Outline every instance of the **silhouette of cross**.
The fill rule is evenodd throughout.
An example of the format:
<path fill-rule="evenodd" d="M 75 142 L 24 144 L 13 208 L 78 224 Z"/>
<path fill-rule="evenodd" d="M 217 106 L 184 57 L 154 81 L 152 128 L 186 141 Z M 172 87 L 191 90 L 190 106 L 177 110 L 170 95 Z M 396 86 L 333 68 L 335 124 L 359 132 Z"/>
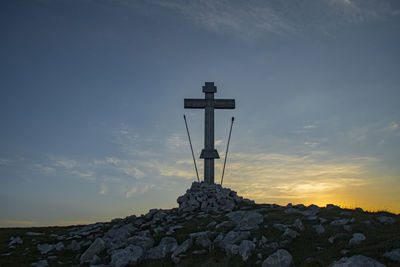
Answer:
<path fill-rule="evenodd" d="M 217 87 L 215 86 L 213 82 L 205 82 L 205 85 L 202 87 L 205 94 L 205 99 L 184 99 L 184 108 L 197 109 L 205 109 L 205 115 L 204 148 L 201 153 L 200 158 L 204 159 L 204 181 L 209 184 L 214 184 L 214 159 L 220 157 L 217 151 L 214 147 L 214 109 L 235 109 L 235 99 L 214 99 L 214 95 L 217 91 Z"/>

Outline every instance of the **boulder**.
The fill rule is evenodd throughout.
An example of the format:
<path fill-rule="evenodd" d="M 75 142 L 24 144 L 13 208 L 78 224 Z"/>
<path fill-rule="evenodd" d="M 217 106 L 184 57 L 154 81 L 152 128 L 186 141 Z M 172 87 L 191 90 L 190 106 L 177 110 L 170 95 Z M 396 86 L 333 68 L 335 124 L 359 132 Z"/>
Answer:
<path fill-rule="evenodd" d="M 142 258 L 144 253 L 142 247 L 133 245 L 130 245 L 123 249 L 119 249 L 112 251 L 111 258 L 111 266 L 116 267 L 121 267 L 131 265 L 137 265 Z"/>
<path fill-rule="evenodd" d="M 146 236 L 142 236 L 136 235 L 135 236 L 128 238 L 127 243 L 133 245 L 142 247 L 145 252 L 147 250 L 154 246 L 154 240 L 151 238 Z"/>
<path fill-rule="evenodd" d="M 46 254 L 52 250 L 53 250 L 55 246 L 53 245 L 51 245 L 46 243 L 44 244 L 39 244 L 38 243 L 37 248 L 41 254 Z"/>
<path fill-rule="evenodd" d="M 338 219 L 331 222 L 330 225 L 335 226 L 342 226 L 348 223 L 349 221 L 349 219 L 345 218 L 341 219 Z"/>
<path fill-rule="evenodd" d="M 151 248 L 147 251 L 146 258 L 149 259 L 160 259 L 165 258 L 167 254 L 171 252 L 178 246 L 177 243 L 176 239 L 171 237 L 165 237 L 163 238 L 162 238 L 158 246 Z"/>
<path fill-rule="evenodd" d="M 352 238 L 349 241 L 349 245 L 357 245 L 361 244 L 362 241 L 366 240 L 366 238 L 364 234 L 360 233 L 354 233 Z"/>
<path fill-rule="evenodd" d="M 255 246 L 254 242 L 247 240 L 243 240 L 240 244 L 238 248 L 238 253 L 242 258 L 243 261 L 246 261 L 251 254 L 251 252 L 255 249 L 256 245 Z"/>
<path fill-rule="evenodd" d="M 191 239 L 187 239 L 178 246 L 172 251 L 171 259 L 177 264 L 180 261 L 176 259 L 180 254 L 185 253 L 191 246 L 192 248 L 193 243 Z"/>
<path fill-rule="evenodd" d="M 320 224 L 318 225 L 314 225 L 313 228 L 316 233 L 320 235 L 321 234 L 325 232 L 325 228 Z"/>
<path fill-rule="evenodd" d="M 333 263 L 331 267 L 384 267 L 386 266 L 377 261 L 371 258 L 361 255 L 354 255 L 354 256 L 347 258 L 349 257 L 344 257 L 342 258 L 338 261 Z"/>
<path fill-rule="evenodd" d="M 292 256 L 287 250 L 283 249 L 280 249 L 266 258 L 262 264 L 262 267 L 289 267 L 292 263 Z"/>
<path fill-rule="evenodd" d="M 86 263 L 91 261 L 95 255 L 101 252 L 105 249 L 105 244 L 102 238 L 97 238 L 89 247 L 81 256 L 80 258 L 80 262 L 81 264 Z"/>
<path fill-rule="evenodd" d="M 400 248 L 396 248 L 398 249 L 394 249 L 388 252 L 384 253 L 384 257 L 389 259 L 395 262 L 399 262 L 400 264 Z"/>
<path fill-rule="evenodd" d="M 395 223 L 396 220 L 394 218 L 387 216 L 380 216 L 376 218 L 377 221 L 383 224 L 387 225 Z"/>
<path fill-rule="evenodd" d="M 264 218 L 259 212 L 255 211 L 235 211 L 227 214 L 226 216 L 232 221 L 237 224 L 236 225 L 235 230 L 245 231 L 250 230 L 255 230 L 259 228 L 258 225 L 262 223 Z"/>
<path fill-rule="evenodd" d="M 223 249 L 225 249 L 228 245 L 233 244 L 237 245 L 237 244 L 243 240 L 248 239 L 250 236 L 250 232 L 246 231 L 243 232 L 231 231 L 227 233 L 225 237 L 222 237 L 222 234 L 219 235 L 214 242 L 218 246 Z M 220 238 L 223 240 L 216 240 Z"/>
<path fill-rule="evenodd" d="M 44 259 L 45 260 L 41 260 L 37 262 L 31 264 L 31 266 L 38 267 L 47 267 L 49 266 L 48 261 Z"/>
<path fill-rule="evenodd" d="M 300 231 L 303 231 L 305 229 L 303 224 L 301 220 L 298 218 L 297 218 L 294 223 L 293 226 L 295 228 Z"/>
<path fill-rule="evenodd" d="M 10 237 L 10 240 L 8 244 L 9 247 L 19 244 L 23 244 L 23 241 L 19 236 L 13 237 L 14 236 Z"/>

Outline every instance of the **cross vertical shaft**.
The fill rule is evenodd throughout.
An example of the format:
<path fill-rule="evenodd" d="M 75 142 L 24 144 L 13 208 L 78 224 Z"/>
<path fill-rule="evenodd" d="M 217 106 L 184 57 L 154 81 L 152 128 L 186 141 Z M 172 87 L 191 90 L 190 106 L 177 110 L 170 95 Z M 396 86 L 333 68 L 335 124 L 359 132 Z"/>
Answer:
<path fill-rule="evenodd" d="M 205 111 L 205 122 L 204 143 L 204 147 L 206 151 L 214 151 L 214 108 L 213 104 L 214 98 L 214 93 L 206 92 L 205 95 L 206 102 Z M 214 183 L 214 158 L 205 158 L 204 165 L 204 181 L 209 184 Z M 217 152 L 218 159 L 219 156 Z"/>
<path fill-rule="evenodd" d="M 184 108 L 203 109 L 205 110 L 205 117 L 204 140 L 204 148 L 201 153 L 200 158 L 204 159 L 204 181 L 209 184 L 214 184 L 214 159 L 219 158 L 218 152 L 214 147 L 214 109 L 235 109 L 235 99 L 214 99 L 214 95 L 217 91 L 217 87 L 215 86 L 213 82 L 206 82 L 203 88 L 203 93 L 205 93 L 205 99 L 184 99 Z"/>

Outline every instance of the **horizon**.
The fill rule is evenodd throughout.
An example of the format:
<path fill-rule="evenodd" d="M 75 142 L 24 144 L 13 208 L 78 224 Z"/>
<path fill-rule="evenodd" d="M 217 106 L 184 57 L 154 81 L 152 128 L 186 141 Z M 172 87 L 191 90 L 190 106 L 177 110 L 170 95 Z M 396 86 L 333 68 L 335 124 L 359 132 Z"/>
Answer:
<path fill-rule="evenodd" d="M 184 98 L 203 98 L 202 87 L 205 82 L 215 82 L 217 99 L 236 99 L 236 109 L 215 111 L 215 146 L 221 158 L 215 161 L 215 183 L 220 180 L 231 118 L 235 117 L 223 185 L 258 203 L 335 205 L 372 211 L 382 210 L 400 214 L 400 50 L 400 1 L 321 0 L 317 3 L 304 0 L 293 4 L 270 1 L 252 0 L 245 4 L 240 1 L 210 0 L 187 2 L 179 0 L 163 1 L 100 1 L 90 0 L 79 2 L 40 0 L 21 2 L 7 0 L 0 3 L 0 31 L 5 41 L 0 44 L 0 203 L 0 227 L 27 227 L 84 224 L 145 213 L 152 208 L 171 208 L 177 206 L 176 200 L 197 179 L 182 114 L 186 114 L 201 181 L 203 176 L 203 161 L 198 158 L 203 147 L 204 110 L 184 110 Z"/>

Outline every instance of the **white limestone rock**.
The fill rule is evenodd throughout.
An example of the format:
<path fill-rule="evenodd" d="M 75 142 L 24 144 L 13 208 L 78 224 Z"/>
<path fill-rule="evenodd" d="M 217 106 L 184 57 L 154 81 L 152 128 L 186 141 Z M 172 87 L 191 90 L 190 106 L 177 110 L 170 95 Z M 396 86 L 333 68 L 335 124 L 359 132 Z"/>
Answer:
<path fill-rule="evenodd" d="M 72 240 L 70 244 L 67 246 L 67 250 L 69 250 L 76 251 L 81 249 L 80 243 L 75 240 Z"/>
<path fill-rule="evenodd" d="M 135 236 L 128 238 L 127 243 L 133 245 L 142 247 L 145 252 L 147 250 L 154 246 L 154 240 L 151 238 L 146 236 L 142 236 L 136 235 Z"/>
<path fill-rule="evenodd" d="M 55 247 L 56 246 L 52 245 L 46 243 L 44 244 L 39 244 L 38 243 L 37 248 L 41 254 L 46 254 L 55 248 Z"/>
<path fill-rule="evenodd" d="M 339 219 L 335 220 L 330 223 L 331 226 L 342 226 L 348 223 L 349 221 L 349 219 L 345 218 L 341 219 Z"/>
<path fill-rule="evenodd" d="M 303 224 L 301 220 L 298 218 L 297 218 L 294 223 L 293 226 L 295 228 L 300 231 L 303 231 L 305 229 Z"/>
<path fill-rule="evenodd" d="M 248 257 L 250 256 L 252 251 L 254 250 L 256 246 L 254 242 L 247 240 L 243 240 L 240 244 L 238 248 L 238 253 L 242 258 L 243 261 L 247 261 Z"/>
<path fill-rule="evenodd" d="M 171 252 L 178 246 L 177 243 L 176 239 L 171 237 L 165 237 L 163 238 L 162 238 L 158 246 L 151 248 L 147 251 L 146 258 L 149 259 L 160 259 L 164 258 L 167 254 Z"/>
<path fill-rule="evenodd" d="M 287 250 L 283 249 L 280 249 L 266 258 L 262 264 L 262 267 L 289 267 L 292 263 L 292 256 Z"/>
<path fill-rule="evenodd" d="M 185 253 L 188 249 L 192 247 L 193 244 L 192 239 L 187 239 L 178 246 L 172 251 L 171 259 L 177 264 L 179 261 L 179 260 L 178 256 L 183 253 Z"/>
<path fill-rule="evenodd" d="M 64 244 L 62 242 L 58 242 L 55 246 L 55 248 L 57 251 L 61 251 L 64 250 Z"/>
<path fill-rule="evenodd" d="M 314 225 L 313 228 L 316 233 L 320 235 L 324 233 L 325 232 L 325 228 L 320 224 L 316 225 Z"/>
<path fill-rule="evenodd" d="M 101 252 L 105 249 L 105 243 L 102 238 L 97 238 L 89 247 L 81 256 L 80 258 L 80 262 L 81 264 L 86 263 L 91 261 L 95 255 Z"/>
<path fill-rule="evenodd" d="M 250 232 L 248 231 L 239 232 L 235 231 L 231 231 L 227 233 L 225 237 L 221 234 L 218 236 L 214 242 L 218 246 L 223 249 L 225 249 L 228 245 L 232 244 L 236 244 L 236 245 L 243 240 L 248 239 L 250 236 Z M 222 240 L 217 240 L 220 238 Z"/>
<path fill-rule="evenodd" d="M 389 259 L 395 262 L 399 262 L 400 264 L 400 248 L 396 248 L 398 249 L 394 249 L 388 252 L 384 253 L 384 257 Z"/>
<path fill-rule="evenodd" d="M 361 244 L 362 241 L 366 240 L 366 238 L 364 234 L 360 233 L 354 233 L 352 238 L 349 241 L 349 245 L 357 245 Z"/>
<path fill-rule="evenodd" d="M 377 261 L 371 258 L 361 255 L 354 255 L 354 256 L 347 258 L 349 257 L 344 257 L 342 258 L 338 261 L 333 263 L 331 267 L 384 267 L 386 266 Z"/>
<path fill-rule="evenodd" d="M 21 237 L 18 236 L 14 237 L 13 236 L 11 237 L 10 238 L 8 245 L 9 247 L 20 244 L 23 244 L 23 239 L 22 241 Z"/>
<path fill-rule="evenodd" d="M 122 267 L 130 265 L 137 265 L 142 258 L 144 254 L 142 247 L 138 246 L 130 245 L 123 249 L 119 249 L 112 251 L 111 256 L 111 266 L 116 267 Z"/>
<path fill-rule="evenodd" d="M 253 230 L 260 229 L 258 225 L 262 223 L 264 219 L 264 218 L 259 212 L 253 211 L 236 211 L 226 214 L 226 215 L 230 220 L 236 223 L 235 231 L 236 230 L 245 231 L 249 230 Z"/>
<path fill-rule="evenodd" d="M 48 261 L 44 259 L 45 260 L 41 260 L 37 262 L 31 264 L 31 266 L 36 267 L 47 267 L 49 266 Z"/>
<path fill-rule="evenodd" d="M 393 218 L 388 216 L 380 216 L 375 219 L 382 224 L 389 225 L 394 223 L 397 221 Z"/>

